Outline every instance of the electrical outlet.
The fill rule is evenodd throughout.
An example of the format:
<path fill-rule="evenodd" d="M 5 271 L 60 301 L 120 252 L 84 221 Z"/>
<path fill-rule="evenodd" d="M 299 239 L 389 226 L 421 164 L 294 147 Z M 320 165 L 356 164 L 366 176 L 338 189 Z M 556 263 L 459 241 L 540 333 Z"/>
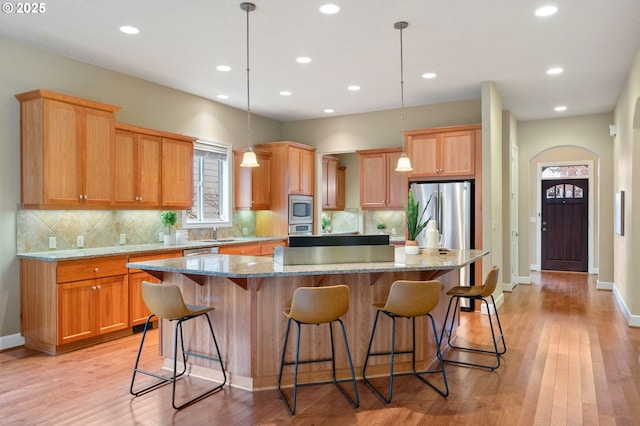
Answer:
<path fill-rule="evenodd" d="M 55 249 L 57 246 L 56 237 L 49 237 L 49 249 Z"/>
<path fill-rule="evenodd" d="M 124 234 L 120 234 L 119 238 L 119 242 L 121 245 L 126 244 L 126 234 L 122 233 Z"/>
<path fill-rule="evenodd" d="M 81 248 L 84 247 L 84 237 L 82 236 L 77 236 L 77 242 L 76 244 L 77 248 Z"/>
<path fill-rule="evenodd" d="M 163 232 L 159 232 L 159 241 L 163 241 L 164 239 L 164 234 Z"/>
<path fill-rule="evenodd" d="M 392 236 L 396 236 L 396 228 L 391 228 L 391 234 Z"/>
<path fill-rule="evenodd" d="M 247 236 L 248 234 L 248 228 L 244 227 L 243 229 L 242 227 L 242 234 L 243 236 Z"/>

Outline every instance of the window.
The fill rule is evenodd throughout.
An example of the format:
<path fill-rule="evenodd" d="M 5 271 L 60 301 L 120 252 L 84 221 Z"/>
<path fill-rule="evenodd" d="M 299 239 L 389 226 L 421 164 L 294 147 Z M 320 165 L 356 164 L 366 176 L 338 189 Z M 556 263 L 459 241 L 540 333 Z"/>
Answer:
<path fill-rule="evenodd" d="M 546 179 L 564 177 L 589 177 L 589 169 L 587 165 L 569 165 L 567 166 L 548 166 L 542 168 L 542 178 Z"/>
<path fill-rule="evenodd" d="M 188 228 L 222 226 L 231 226 L 231 204 L 230 199 L 231 185 L 230 172 L 231 144 L 217 141 L 209 141 L 200 139 L 194 143 L 194 190 L 192 207 L 184 213 L 183 225 Z"/>

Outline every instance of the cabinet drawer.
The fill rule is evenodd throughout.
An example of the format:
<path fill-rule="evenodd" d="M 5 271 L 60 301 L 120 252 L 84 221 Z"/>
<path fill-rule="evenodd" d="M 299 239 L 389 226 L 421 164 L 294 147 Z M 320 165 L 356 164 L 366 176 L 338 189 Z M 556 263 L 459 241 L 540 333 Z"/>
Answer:
<path fill-rule="evenodd" d="M 137 255 L 129 257 L 129 262 L 133 263 L 134 262 L 140 262 L 144 261 L 164 259 L 171 258 L 182 257 L 182 251 L 172 251 L 170 252 L 156 252 L 149 254 L 141 255 Z M 134 273 L 143 272 L 142 270 L 135 268 L 129 268 L 129 274 Z"/>
<path fill-rule="evenodd" d="M 220 254 L 233 254 L 237 255 L 260 256 L 261 254 L 261 248 L 260 244 L 244 244 L 242 245 L 224 246 L 220 246 L 219 251 Z"/>
<path fill-rule="evenodd" d="M 66 261 L 58 262 L 57 269 L 57 282 L 59 283 L 119 275 L 127 274 L 127 270 L 126 265 L 127 261 L 127 257 L 121 256 L 116 257 L 96 258 L 89 259 Z"/>
<path fill-rule="evenodd" d="M 279 241 L 275 242 L 263 242 L 261 245 L 261 250 L 260 254 L 264 256 L 269 256 L 273 254 L 275 249 L 275 247 L 282 246 L 286 246 L 286 242 L 284 241 Z"/>

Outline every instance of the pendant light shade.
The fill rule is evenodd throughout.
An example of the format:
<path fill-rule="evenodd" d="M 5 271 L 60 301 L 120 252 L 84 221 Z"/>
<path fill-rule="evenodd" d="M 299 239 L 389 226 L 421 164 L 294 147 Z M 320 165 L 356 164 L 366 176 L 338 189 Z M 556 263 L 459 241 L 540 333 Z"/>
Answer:
<path fill-rule="evenodd" d="M 250 80 L 249 76 L 250 72 L 249 61 L 249 12 L 253 11 L 256 7 L 255 4 L 247 2 L 242 2 L 240 6 L 242 10 L 246 12 L 247 23 L 246 28 L 247 33 L 246 38 L 246 61 L 247 65 L 246 69 L 247 77 L 247 142 L 248 146 L 243 156 L 240 167 L 259 167 L 255 153 L 253 152 L 251 140 L 251 119 L 250 96 Z"/>
<path fill-rule="evenodd" d="M 401 97 L 401 129 L 402 149 L 402 153 L 398 160 L 397 166 L 395 170 L 401 172 L 409 172 L 413 170 L 410 160 L 406 153 L 405 148 L 404 125 L 404 100 L 403 57 L 403 43 L 402 30 L 408 27 L 408 23 L 404 21 L 394 23 L 394 28 L 400 30 L 400 75 Z"/>

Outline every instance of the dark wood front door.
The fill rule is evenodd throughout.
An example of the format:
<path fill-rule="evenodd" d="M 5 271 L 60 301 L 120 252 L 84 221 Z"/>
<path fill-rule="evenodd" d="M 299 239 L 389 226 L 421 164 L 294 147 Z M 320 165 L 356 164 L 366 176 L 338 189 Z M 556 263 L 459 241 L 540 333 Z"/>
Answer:
<path fill-rule="evenodd" d="M 542 270 L 578 271 L 586 273 L 588 265 L 588 179 L 568 179 L 566 180 L 543 180 L 542 185 L 541 258 Z"/>

